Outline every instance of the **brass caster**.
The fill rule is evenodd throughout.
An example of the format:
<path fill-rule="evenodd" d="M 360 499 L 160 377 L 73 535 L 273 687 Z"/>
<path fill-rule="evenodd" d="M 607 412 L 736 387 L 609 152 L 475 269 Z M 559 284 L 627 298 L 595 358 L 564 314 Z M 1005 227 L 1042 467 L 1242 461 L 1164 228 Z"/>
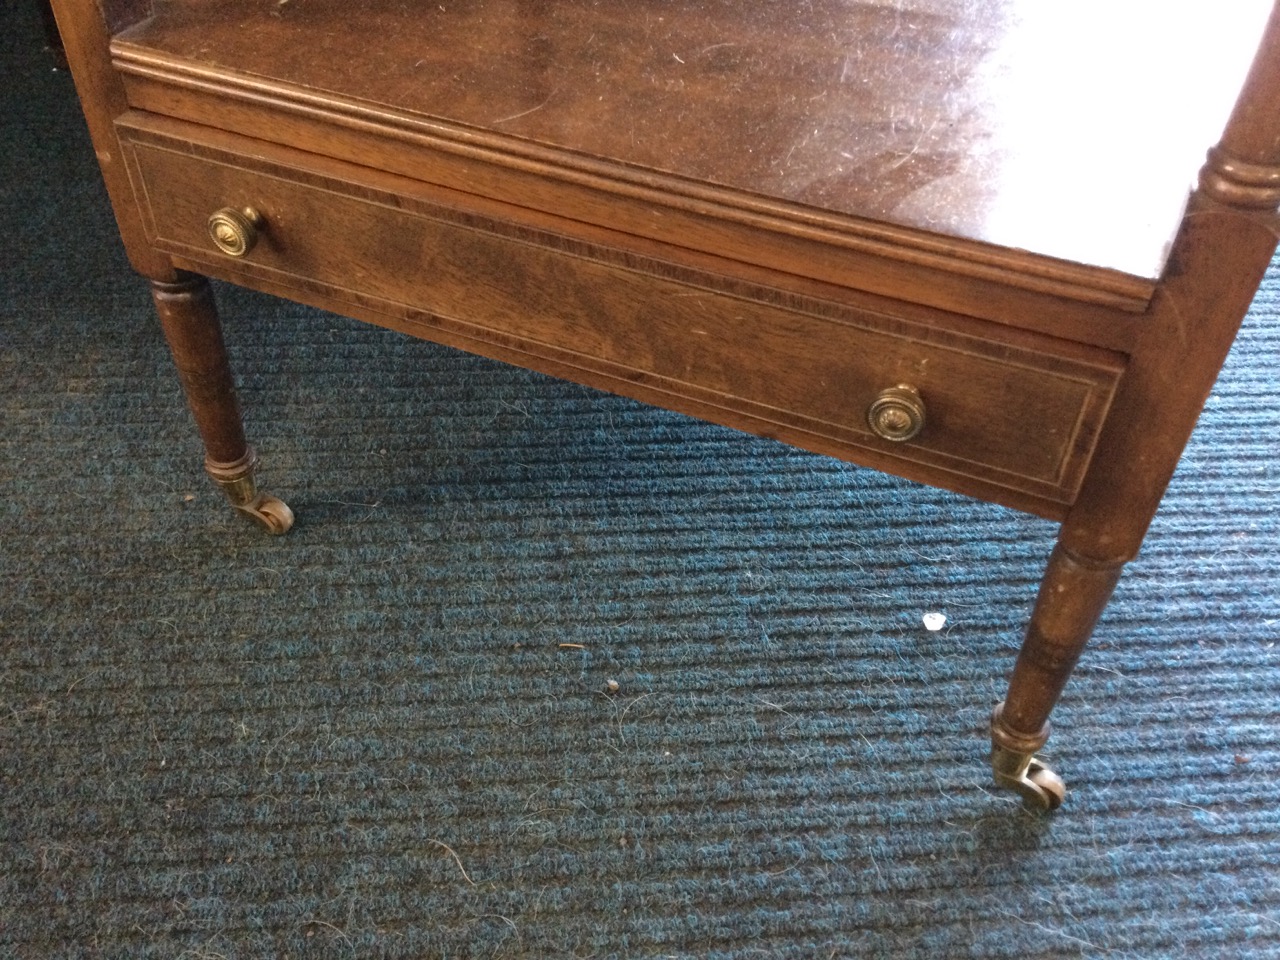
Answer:
<path fill-rule="evenodd" d="M 246 505 L 234 505 L 236 509 L 258 522 L 272 535 L 282 535 L 292 527 L 295 518 L 291 508 L 283 501 L 271 495 L 260 494 L 253 503 Z"/>
<path fill-rule="evenodd" d="M 206 460 L 206 471 L 223 491 L 231 505 L 238 511 L 250 517 L 259 523 L 270 533 L 277 535 L 286 533 L 294 524 L 294 514 L 285 502 L 271 495 L 258 491 L 254 475 L 257 459 L 256 454 L 251 447 L 244 457 L 234 463 L 226 464 Z"/>
<path fill-rule="evenodd" d="M 1022 754 L 997 747 L 992 750 L 993 775 L 997 785 L 1013 789 L 1021 796 L 1025 808 L 1035 812 L 1050 812 L 1057 809 L 1065 798 L 1066 790 L 1064 782 L 1055 772 L 1032 755 Z"/>

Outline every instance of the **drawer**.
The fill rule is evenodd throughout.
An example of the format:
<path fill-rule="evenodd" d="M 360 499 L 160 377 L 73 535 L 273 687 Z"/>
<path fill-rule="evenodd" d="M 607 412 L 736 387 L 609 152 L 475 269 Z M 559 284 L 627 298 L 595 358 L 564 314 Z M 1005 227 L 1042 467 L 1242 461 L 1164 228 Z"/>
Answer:
<path fill-rule="evenodd" d="M 796 292 L 786 276 L 767 284 L 693 263 L 676 248 L 642 256 L 620 235 L 613 245 L 571 221 L 533 223 L 517 209 L 357 166 L 150 115 L 130 114 L 117 123 L 150 241 L 186 267 L 312 303 L 888 471 L 1057 517 L 1074 496 L 1123 367 L 1112 353 L 936 312 L 903 316 Z M 924 410 L 924 428 L 905 442 L 882 439 L 869 425 L 868 410 L 899 384 L 913 387 Z M 255 244 L 245 257 L 227 257 L 212 242 L 207 224 L 214 211 L 247 207 L 261 215 Z M 913 403 L 901 390 L 893 402 Z"/>

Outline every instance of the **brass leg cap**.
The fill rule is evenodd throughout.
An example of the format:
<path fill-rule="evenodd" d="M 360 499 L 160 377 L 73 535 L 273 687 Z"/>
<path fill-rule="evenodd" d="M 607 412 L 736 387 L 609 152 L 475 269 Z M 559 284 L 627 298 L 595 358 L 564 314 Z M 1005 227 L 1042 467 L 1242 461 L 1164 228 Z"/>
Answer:
<path fill-rule="evenodd" d="M 232 463 L 222 463 L 206 460 L 206 471 L 222 490 L 233 507 L 261 524 L 269 532 L 277 535 L 286 533 L 294 524 L 294 513 L 284 501 L 258 490 L 254 473 L 257 462 L 256 452 L 250 447 L 243 458 Z"/>

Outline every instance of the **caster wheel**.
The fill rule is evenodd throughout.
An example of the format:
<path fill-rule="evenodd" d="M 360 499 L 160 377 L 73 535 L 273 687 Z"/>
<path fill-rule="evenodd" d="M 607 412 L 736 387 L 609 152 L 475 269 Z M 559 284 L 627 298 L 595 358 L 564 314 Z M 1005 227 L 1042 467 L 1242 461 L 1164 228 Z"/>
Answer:
<path fill-rule="evenodd" d="M 1033 755 L 1011 751 L 997 747 L 992 754 L 994 780 L 998 785 L 1017 791 L 1026 809 L 1037 812 L 1050 812 L 1061 806 L 1066 794 L 1065 784 L 1055 772 Z"/>
<path fill-rule="evenodd" d="M 290 529 L 294 522 L 294 515 L 290 507 L 283 501 L 276 497 L 264 494 L 258 497 L 254 503 L 237 508 L 259 523 L 271 534 L 282 535 Z"/>
<path fill-rule="evenodd" d="M 1031 809 L 1041 811 L 1052 811 L 1061 806 L 1066 794 L 1065 783 L 1053 770 L 1033 758 L 1026 773 L 1026 779 L 1030 786 L 1036 788 L 1034 801 L 1029 795 L 1030 791 L 1022 791 L 1024 805 Z"/>

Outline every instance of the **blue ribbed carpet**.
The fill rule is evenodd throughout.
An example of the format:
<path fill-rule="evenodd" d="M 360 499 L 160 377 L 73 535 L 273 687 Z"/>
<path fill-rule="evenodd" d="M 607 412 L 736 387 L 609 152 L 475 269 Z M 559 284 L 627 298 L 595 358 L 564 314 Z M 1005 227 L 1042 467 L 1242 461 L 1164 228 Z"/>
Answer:
<path fill-rule="evenodd" d="M 0 311 L 0 957 L 297 957 L 1280 957 L 1280 532 L 1279 264 L 1259 298 L 1139 561 L 1132 566 L 1059 710 L 1049 755 L 1072 789 L 1060 815 L 1036 820 L 988 786 L 985 723 L 1009 668 L 1054 531 L 1050 524 L 245 292 L 221 290 L 231 350 L 267 481 L 300 515 L 290 536 L 272 540 L 226 510 L 201 473 L 201 456 L 142 284 L 125 267 L 66 75 L 51 71 L 38 46 L 34 11 L 6 6 L 0 18 L 9 82 L 1 91 L 0 207 L 7 247 Z M 925 611 L 946 612 L 943 633 L 921 628 Z"/>

